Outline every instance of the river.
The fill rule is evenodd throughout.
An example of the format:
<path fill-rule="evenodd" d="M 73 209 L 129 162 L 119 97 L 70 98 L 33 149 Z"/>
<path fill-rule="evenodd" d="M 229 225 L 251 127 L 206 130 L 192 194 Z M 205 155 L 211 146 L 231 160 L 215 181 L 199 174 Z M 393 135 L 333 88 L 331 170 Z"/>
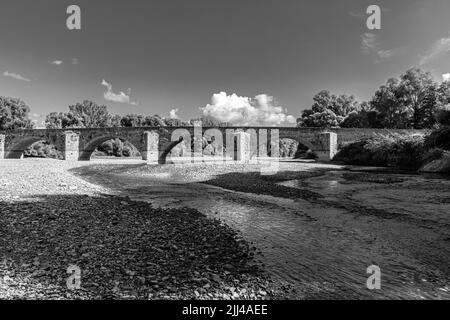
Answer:
<path fill-rule="evenodd" d="M 111 192 L 164 207 L 192 207 L 213 218 L 217 218 L 241 232 L 244 238 L 255 245 L 262 253 L 258 258 L 275 281 L 286 284 L 293 289 L 287 298 L 302 299 L 450 299 L 450 180 L 439 177 L 428 177 L 411 174 L 380 174 L 354 171 L 330 170 L 319 176 L 276 182 L 283 186 L 305 189 L 319 194 L 323 197 L 315 201 L 292 199 L 230 191 L 203 183 L 173 179 L 163 168 L 153 175 L 139 174 L 142 164 L 109 166 L 95 165 L 75 169 L 76 173 L 87 180 L 108 187 Z M 381 290 L 368 290 L 366 283 L 368 277 L 367 268 L 372 265 L 378 266 L 381 271 Z"/>

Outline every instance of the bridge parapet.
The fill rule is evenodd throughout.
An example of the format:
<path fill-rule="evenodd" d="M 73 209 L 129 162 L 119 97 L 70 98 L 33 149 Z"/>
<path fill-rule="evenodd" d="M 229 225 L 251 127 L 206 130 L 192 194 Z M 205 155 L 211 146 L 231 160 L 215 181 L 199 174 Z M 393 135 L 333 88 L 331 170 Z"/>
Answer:
<path fill-rule="evenodd" d="M 173 127 L 126 127 L 59 129 L 33 129 L 4 131 L 0 131 L 0 158 L 20 158 L 27 147 L 38 141 L 46 141 L 55 145 L 58 151 L 63 152 L 65 160 L 71 161 L 82 160 L 89 160 L 92 153 L 102 143 L 110 139 L 117 138 L 128 141 L 136 147 L 145 161 L 164 163 L 166 157 L 181 137 L 189 155 L 194 155 L 193 161 L 202 161 L 203 154 L 202 149 L 203 138 L 214 138 L 216 142 L 221 145 L 218 149 L 225 153 L 224 159 L 245 159 L 255 157 L 265 158 L 269 153 L 271 157 L 278 157 L 280 140 L 287 138 L 296 140 L 318 154 L 320 160 L 330 161 L 344 144 L 363 138 L 367 138 L 382 134 L 396 133 L 406 135 L 421 134 L 425 131 L 414 130 L 364 129 L 335 129 L 313 128 L 275 127 L 202 127 L 200 123 L 195 126 Z M 236 134 L 244 131 L 246 135 Z"/>

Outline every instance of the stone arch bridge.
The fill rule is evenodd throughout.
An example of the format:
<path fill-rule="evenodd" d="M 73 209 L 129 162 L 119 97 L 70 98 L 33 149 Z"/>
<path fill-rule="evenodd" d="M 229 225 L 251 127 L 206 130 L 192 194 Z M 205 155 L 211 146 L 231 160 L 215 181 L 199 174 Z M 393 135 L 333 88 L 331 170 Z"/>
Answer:
<path fill-rule="evenodd" d="M 202 137 L 213 137 L 217 144 L 223 146 L 225 158 L 241 161 L 246 161 L 254 157 L 267 157 L 268 153 L 272 157 L 278 157 L 279 143 L 284 138 L 293 139 L 314 151 L 322 161 L 330 161 L 343 144 L 379 134 L 385 134 L 394 132 L 406 135 L 422 133 L 417 130 L 358 129 L 335 129 L 284 127 L 220 127 L 216 128 L 204 127 L 197 123 L 193 126 L 187 127 L 119 127 L 97 128 L 49 129 L 35 129 L 0 131 L 0 159 L 20 159 L 26 148 L 38 141 L 46 141 L 54 145 L 64 155 L 64 159 L 72 161 L 89 160 L 94 150 L 104 142 L 114 138 L 130 141 L 141 153 L 143 160 L 165 163 L 166 157 L 177 144 L 184 140 L 188 146 L 193 145 L 190 152 L 193 159 L 202 158 Z"/>

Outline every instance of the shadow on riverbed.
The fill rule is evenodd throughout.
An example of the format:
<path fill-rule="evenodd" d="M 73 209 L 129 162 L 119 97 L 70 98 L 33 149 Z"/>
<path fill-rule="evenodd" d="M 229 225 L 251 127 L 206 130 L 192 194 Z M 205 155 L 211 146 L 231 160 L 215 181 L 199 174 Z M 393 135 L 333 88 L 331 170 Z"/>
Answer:
<path fill-rule="evenodd" d="M 257 253 L 230 228 L 214 219 L 210 219 L 193 209 L 156 209 L 147 203 L 133 201 L 126 197 L 109 196 L 55 195 L 26 198 L 12 202 L 0 201 L 2 216 L 0 220 L 0 269 L 4 277 L 0 281 L 0 297 L 5 298 L 102 298 L 160 299 L 207 298 L 254 298 L 273 297 L 270 285 L 260 267 L 254 263 L 253 256 Z M 77 265 L 81 270 L 81 290 L 71 291 L 66 288 L 66 281 L 69 276 L 66 272 L 69 265 Z"/>

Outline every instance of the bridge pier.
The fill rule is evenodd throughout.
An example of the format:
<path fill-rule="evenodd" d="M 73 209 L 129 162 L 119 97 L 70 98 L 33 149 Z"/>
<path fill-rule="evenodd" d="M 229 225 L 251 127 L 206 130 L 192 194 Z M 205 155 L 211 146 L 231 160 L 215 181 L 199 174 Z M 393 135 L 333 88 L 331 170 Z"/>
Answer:
<path fill-rule="evenodd" d="M 243 132 L 238 132 L 234 134 L 237 138 L 237 150 L 235 155 L 234 160 L 241 163 L 247 163 L 250 161 L 251 155 L 251 136 L 249 133 Z"/>
<path fill-rule="evenodd" d="M 317 154 L 318 158 L 318 160 L 323 161 L 331 161 L 337 153 L 338 151 L 337 134 L 333 132 L 324 132 L 319 134 L 318 139 L 319 144 L 317 148 L 313 151 Z"/>
<path fill-rule="evenodd" d="M 64 160 L 69 161 L 78 161 L 79 159 L 80 152 L 79 151 L 79 134 L 75 132 L 71 131 L 65 131 L 64 133 L 65 143 L 64 156 Z"/>
<path fill-rule="evenodd" d="M 5 137 L 7 137 L 3 134 L 0 134 L 0 159 L 4 159 L 5 157 Z"/>
<path fill-rule="evenodd" d="M 142 159 L 151 162 L 158 162 L 159 156 L 159 137 L 158 133 L 151 131 L 145 131 L 143 135 L 144 142 L 143 147 L 143 149 L 141 153 L 142 157 Z"/>

